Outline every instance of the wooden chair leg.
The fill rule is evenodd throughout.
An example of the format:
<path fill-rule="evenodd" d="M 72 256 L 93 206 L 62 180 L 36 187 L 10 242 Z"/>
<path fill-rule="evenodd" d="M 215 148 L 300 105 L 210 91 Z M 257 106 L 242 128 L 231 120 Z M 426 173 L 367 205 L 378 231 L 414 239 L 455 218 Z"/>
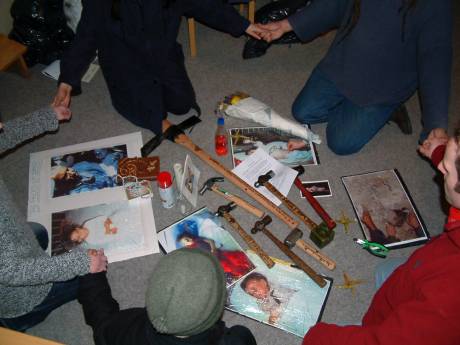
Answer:
<path fill-rule="evenodd" d="M 255 19 L 255 0 L 249 0 L 248 9 L 248 20 L 252 23 L 254 23 Z"/>
<path fill-rule="evenodd" d="M 197 53 L 196 40 L 196 29 L 195 22 L 193 18 L 188 18 L 188 25 L 189 41 L 190 51 L 191 57 L 196 57 Z"/>
<path fill-rule="evenodd" d="M 24 78 L 28 78 L 30 77 L 30 73 L 26 63 L 23 57 L 24 56 L 20 56 L 17 61 L 17 64 L 19 68 L 21 74 Z"/>
<path fill-rule="evenodd" d="M 239 12 L 242 16 L 244 13 L 245 9 L 245 5 L 246 4 L 243 3 L 239 4 Z"/>

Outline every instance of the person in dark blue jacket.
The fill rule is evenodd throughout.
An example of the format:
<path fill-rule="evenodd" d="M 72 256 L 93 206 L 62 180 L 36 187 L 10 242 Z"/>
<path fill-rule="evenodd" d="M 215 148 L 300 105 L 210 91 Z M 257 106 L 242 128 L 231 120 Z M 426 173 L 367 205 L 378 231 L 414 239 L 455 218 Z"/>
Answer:
<path fill-rule="evenodd" d="M 293 30 L 302 41 L 310 41 L 322 33 L 337 28 L 337 33 L 328 52 L 311 74 L 309 79 L 295 100 L 292 109 L 293 116 L 300 122 L 313 124 L 327 122 L 327 143 L 333 152 L 343 155 L 357 152 L 390 120 L 394 120 L 405 134 L 412 134 L 412 127 L 403 103 L 418 90 L 421 102 L 423 131 L 420 135 L 420 142 L 424 140 L 430 131 L 437 128 L 447 129 L 452 57 L 452 0 L 429 1 L 423 0 L 314 0 L 307 6 L 286 19 L 260 26 L 271 31 L 262 37 L 270 42 Z"/>
<path fill-rule="evenodd" d="M 114 108 L 122 115 L 136 125 L 160 133 L 162 129 L 162 121 L 169 113 L 184 114 L 194 107 L 199 113 L 193 88 L 185 68 L 183 50 L 177 40 L 181 16 L 193 17 L 214 28 L 239 36 L 246 33 L 258 39 L 262 30 L 239 15 L 233 7 L 220 1 L 206 0 L 82 0 L 83 8 L 75 39 L 70 49 L 66 51 L 61 59 L 59 85 L 53 104 L 70 106 L 71 96 L 81 92 L 80 80 L 97 53 L 100 66 L 109 90 Z"/>

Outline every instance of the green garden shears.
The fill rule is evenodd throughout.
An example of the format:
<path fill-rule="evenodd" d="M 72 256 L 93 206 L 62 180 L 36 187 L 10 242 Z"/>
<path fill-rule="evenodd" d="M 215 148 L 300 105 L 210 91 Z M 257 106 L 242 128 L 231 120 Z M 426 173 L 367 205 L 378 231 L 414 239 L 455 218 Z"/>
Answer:
<path fill-rule="evenodd" d="M 370 253 L 378 257 L 384 258 L 386 257 L 389 250 L 385 245 L 375 242 L 371 242 L 366 240 L 355 238 L 352 240 L 363 247 L 362 248 L 367 250 Z"/>

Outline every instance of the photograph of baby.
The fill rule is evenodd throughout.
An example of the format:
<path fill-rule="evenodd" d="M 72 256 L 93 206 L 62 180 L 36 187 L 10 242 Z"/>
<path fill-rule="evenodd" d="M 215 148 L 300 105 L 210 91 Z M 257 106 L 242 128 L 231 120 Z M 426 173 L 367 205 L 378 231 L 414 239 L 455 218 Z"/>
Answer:
<path fill-rule="evenodd" d="M 158 237 L 159 243 L 166 253 L 183 247 L 198 248 L 208 251 L 217 257 L 224 271 L 227 282 L 227 287 L 231 285 L 254 269 L 254 265 L 230 233 L 221 227 L 219 219 L 207 210 L 207 208 L 203 208 L 159 232 Z"/>
<path fill-rule="evenodd" d="M 308 329 L 319 321 L 332 284 L 330 279 L 326 279 L 327 284 L 323 289 L 312 281 L 304 272 L 285 263 L 278 262 L 269 270 L 255 253 L 248 251 L 248 255 L 257 268 L 240 281 L 228 289 L 226 308 L 230 310 L 294 334 L 300 337 L 304 336 Z"/>
<path fill-rule="evenodd" d="M 259 127 L 250 127 L 248 128 L 235 128 L 229 129 L 231 140 L 231 144 L 233 161 L 234 167 L 243 161 L 258 148 L 261 148 L 278 161 L 288 166 L 307 165 L 318 165 L 313 143 L 287 134 L 275 128 Z"/>
<path fill-rule="evenodd" d="M 342 177 L 343 183 L 349 195 L 366 239 L 373 242 L 377 242 L 385 245 L 390 248 L 396 248 L 423 243 L 429 239 L 429 235 L 426 230 L 421 219 L 418 214 L 396 170 L 386 170 L 351 176 Z"/>
<path fill-rule="evenodd" d="M 322 180 L 318 181 L 302 181 L 302 185 L 315 197 L 328 197 L 332 196 L 331 188 L 328 180 Z M 300 191 L 300 194 L 301 198 L 305 198 L 302 194 Z"/>
<path fill-rule="evenodd" d="M 126 145 L 119 145 L 117 146 L 101 148 L 55 156 L 51 158 L 51 162 L 50 188 L 52 197 L 57 197 L 113 187 L 121 184 L 117 181 L 118 160 L 127 156 L 127 149 Z"/>
<path fill-rule="evenodd" d="M 81 246 L 86 249 L 104 249 L 110 263 L 112 262 L 111 258 L 116 254 L 132 252 L 144 246 L 144 238 L 141 214 L 141 209 L 138 199 L 128 201 L 121 201 L 108 204 L 104 204 L 59 212 L 52 214 L 52 242 L 51 251 L 52 255 L 58 255 L 71 250 L 77 246 Z"/>

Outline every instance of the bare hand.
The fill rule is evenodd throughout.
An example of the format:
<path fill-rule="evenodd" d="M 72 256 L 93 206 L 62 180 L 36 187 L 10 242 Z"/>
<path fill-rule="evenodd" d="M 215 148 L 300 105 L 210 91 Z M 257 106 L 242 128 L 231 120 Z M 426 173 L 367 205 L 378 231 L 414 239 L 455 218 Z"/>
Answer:
<path fill-rule="evenodd" d="M 288 151 L 292 151 L 302 149 L 306 147 L 306 143 L 303 140 L 289 139 L 287 145 L 287 147 Z"/>
<path fill-rule="evenodd" d="M 258 24 L 260 29 L 266 30 L 261 36 L 265 41 L 270 42 L 279 38 L 284 34 L 287 32 L 292 31 L 292 27 L 287 19 L 283 19 L 283 20 L 275 22 L 271 22 L 264 25 L 262 24 Z"/>
<path fill-rule="evenodd" d="M 59 106 L 53 106 L 53 110 L 55 111 L 56 115 L 56 119 L 59 121 L 66 121 L 71 119 L 72 114 L 69 108 L 65 106 L 61 105 Z"/>
<path fill-rule="evenodd" d="M 104 253 L 103 249 L 101 249 L 97 250 L 91 249 L 87 251 L 90 258 L 90 273 L 97 273 L 108 270 L 107 269 L 108 262 L 107 258 Z"/>
<path fill-rule="evenodd" d="M 52 106 L 56 107 L 59 106 L 64 106 L 68 108 L 69 108 L 71 99 L 71 96 L 72 86 L 66 83 L 61 82 L 63 83 L 60 83 L 56 94 L 53 101 Z"/>
<path fill-rule="evenodd" d="M 443 128 L 434 128 L 430 133 L 427 139 L 418 147 L 418 151 L 424 156 L 428 158 L 431 158 L 433 152 L 438 146 L 442 145 L 446 145 L 449 138 L 446 132 Z"/>
<path fill-rule="evenodd" d="M 261 29 L 259 24 L 250 24 L 248 28 L 247 28 L 245 32 L 252 37 L 258 40 L 259 40 L 262 38 L 262 34 L 263 34 L 265 30 Z"/>

